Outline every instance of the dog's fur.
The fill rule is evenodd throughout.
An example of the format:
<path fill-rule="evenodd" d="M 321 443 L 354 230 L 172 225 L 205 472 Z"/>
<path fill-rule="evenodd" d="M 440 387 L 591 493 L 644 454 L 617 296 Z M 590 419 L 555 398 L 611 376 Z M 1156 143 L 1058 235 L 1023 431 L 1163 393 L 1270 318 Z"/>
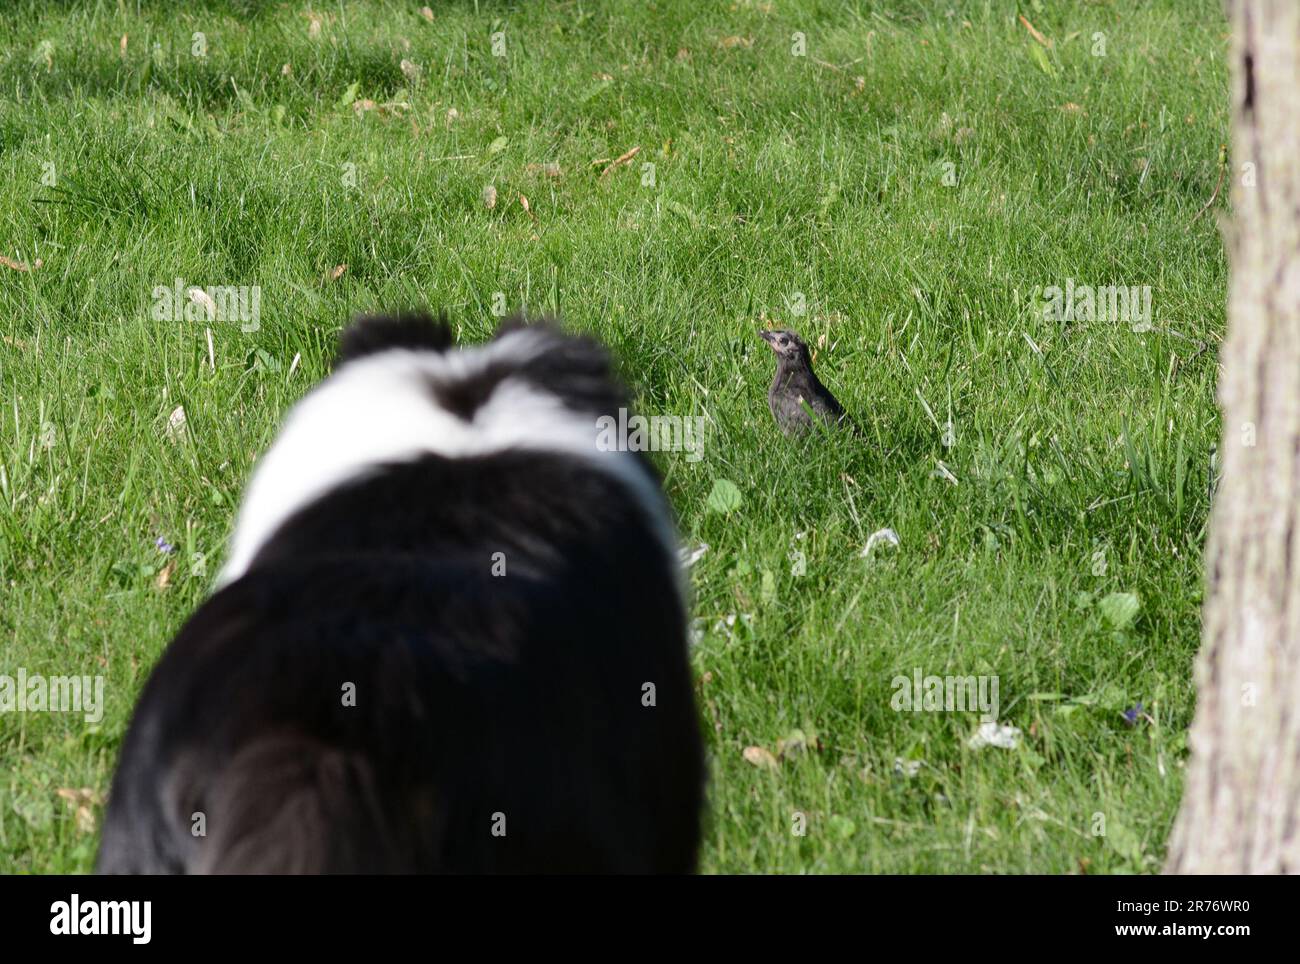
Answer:
<path fill-rule="evenodd" d="M 249 484 L 218 591 L 194 614 L 164 654 L 145 687 L 124 743 L 109 800 L 98 863 L 100 872 L 688 872 L 695 866 L 703 792 L 702 748 L 687 657 L 686 616 L 670 514 L 651 466 L 637 453 L 598 450 L 596 419 L 628 403 L 601 347 L 546 326 L 507 324 L 487 346 L 457 351 L 445 322 L 402 316 L 361 319 L 343 334 L 336 372 L 296 406 Z"/>

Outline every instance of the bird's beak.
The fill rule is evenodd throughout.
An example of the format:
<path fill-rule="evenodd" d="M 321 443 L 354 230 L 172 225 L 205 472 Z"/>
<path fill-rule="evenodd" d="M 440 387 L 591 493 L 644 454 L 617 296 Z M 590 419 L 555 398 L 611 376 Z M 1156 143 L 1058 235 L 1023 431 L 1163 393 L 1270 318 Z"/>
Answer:
<path fill-rule="evenodd" d="M 773 332 L 766 330 L 761 330 L 759 333 L 760 337 L 770 344 L 772 343 L 773 339 Z"/>

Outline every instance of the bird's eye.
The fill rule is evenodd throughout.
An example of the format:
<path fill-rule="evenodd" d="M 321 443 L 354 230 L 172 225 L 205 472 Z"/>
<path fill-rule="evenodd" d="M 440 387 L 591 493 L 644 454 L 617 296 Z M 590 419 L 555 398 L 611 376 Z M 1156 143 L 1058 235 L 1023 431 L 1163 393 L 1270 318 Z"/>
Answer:
<path fill-rule="evenodd" d="M 779 344 L 783 347 L 788 346 L 788 339 L 783 337 L 779 340 Z"/>

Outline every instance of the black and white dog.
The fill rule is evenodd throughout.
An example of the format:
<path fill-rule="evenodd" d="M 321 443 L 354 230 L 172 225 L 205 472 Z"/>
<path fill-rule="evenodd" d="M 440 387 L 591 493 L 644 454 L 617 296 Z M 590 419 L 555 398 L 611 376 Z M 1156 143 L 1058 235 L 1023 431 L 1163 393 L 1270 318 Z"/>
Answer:
<path fill-rule="evenodd" d="M 546 326 L 507 322 L 486 345 L 457 350 L 445 322 L 401 316 L 362 318 L 343 333 L 336 371 L 293 409 L 247 489 L 218 591 L 186 623 L 148 679 L 124 742 L 107 809 L 97 869 L 109 873 L 550 872 L 689 872 L 695 867 L 704 785 L 703 752 L 687 655 L 685 607 L 673 525 L 654 470 L 640 453 L 600 450 L 596 420 L 628 404 L 601 346 Z"/>

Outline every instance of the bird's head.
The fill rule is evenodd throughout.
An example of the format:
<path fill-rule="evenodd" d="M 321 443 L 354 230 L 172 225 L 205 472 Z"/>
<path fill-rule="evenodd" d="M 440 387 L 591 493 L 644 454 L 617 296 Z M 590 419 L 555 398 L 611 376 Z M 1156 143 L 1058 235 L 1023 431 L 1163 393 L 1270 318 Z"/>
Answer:
<path fill-rule="evenodd" d="M 777 358 L 779 363 L 787 365 L 811 364 L 811 360 L 807 346 L 796 332 L 785 329 L 761 330 L 760 335 L 768 344 Z"/>

